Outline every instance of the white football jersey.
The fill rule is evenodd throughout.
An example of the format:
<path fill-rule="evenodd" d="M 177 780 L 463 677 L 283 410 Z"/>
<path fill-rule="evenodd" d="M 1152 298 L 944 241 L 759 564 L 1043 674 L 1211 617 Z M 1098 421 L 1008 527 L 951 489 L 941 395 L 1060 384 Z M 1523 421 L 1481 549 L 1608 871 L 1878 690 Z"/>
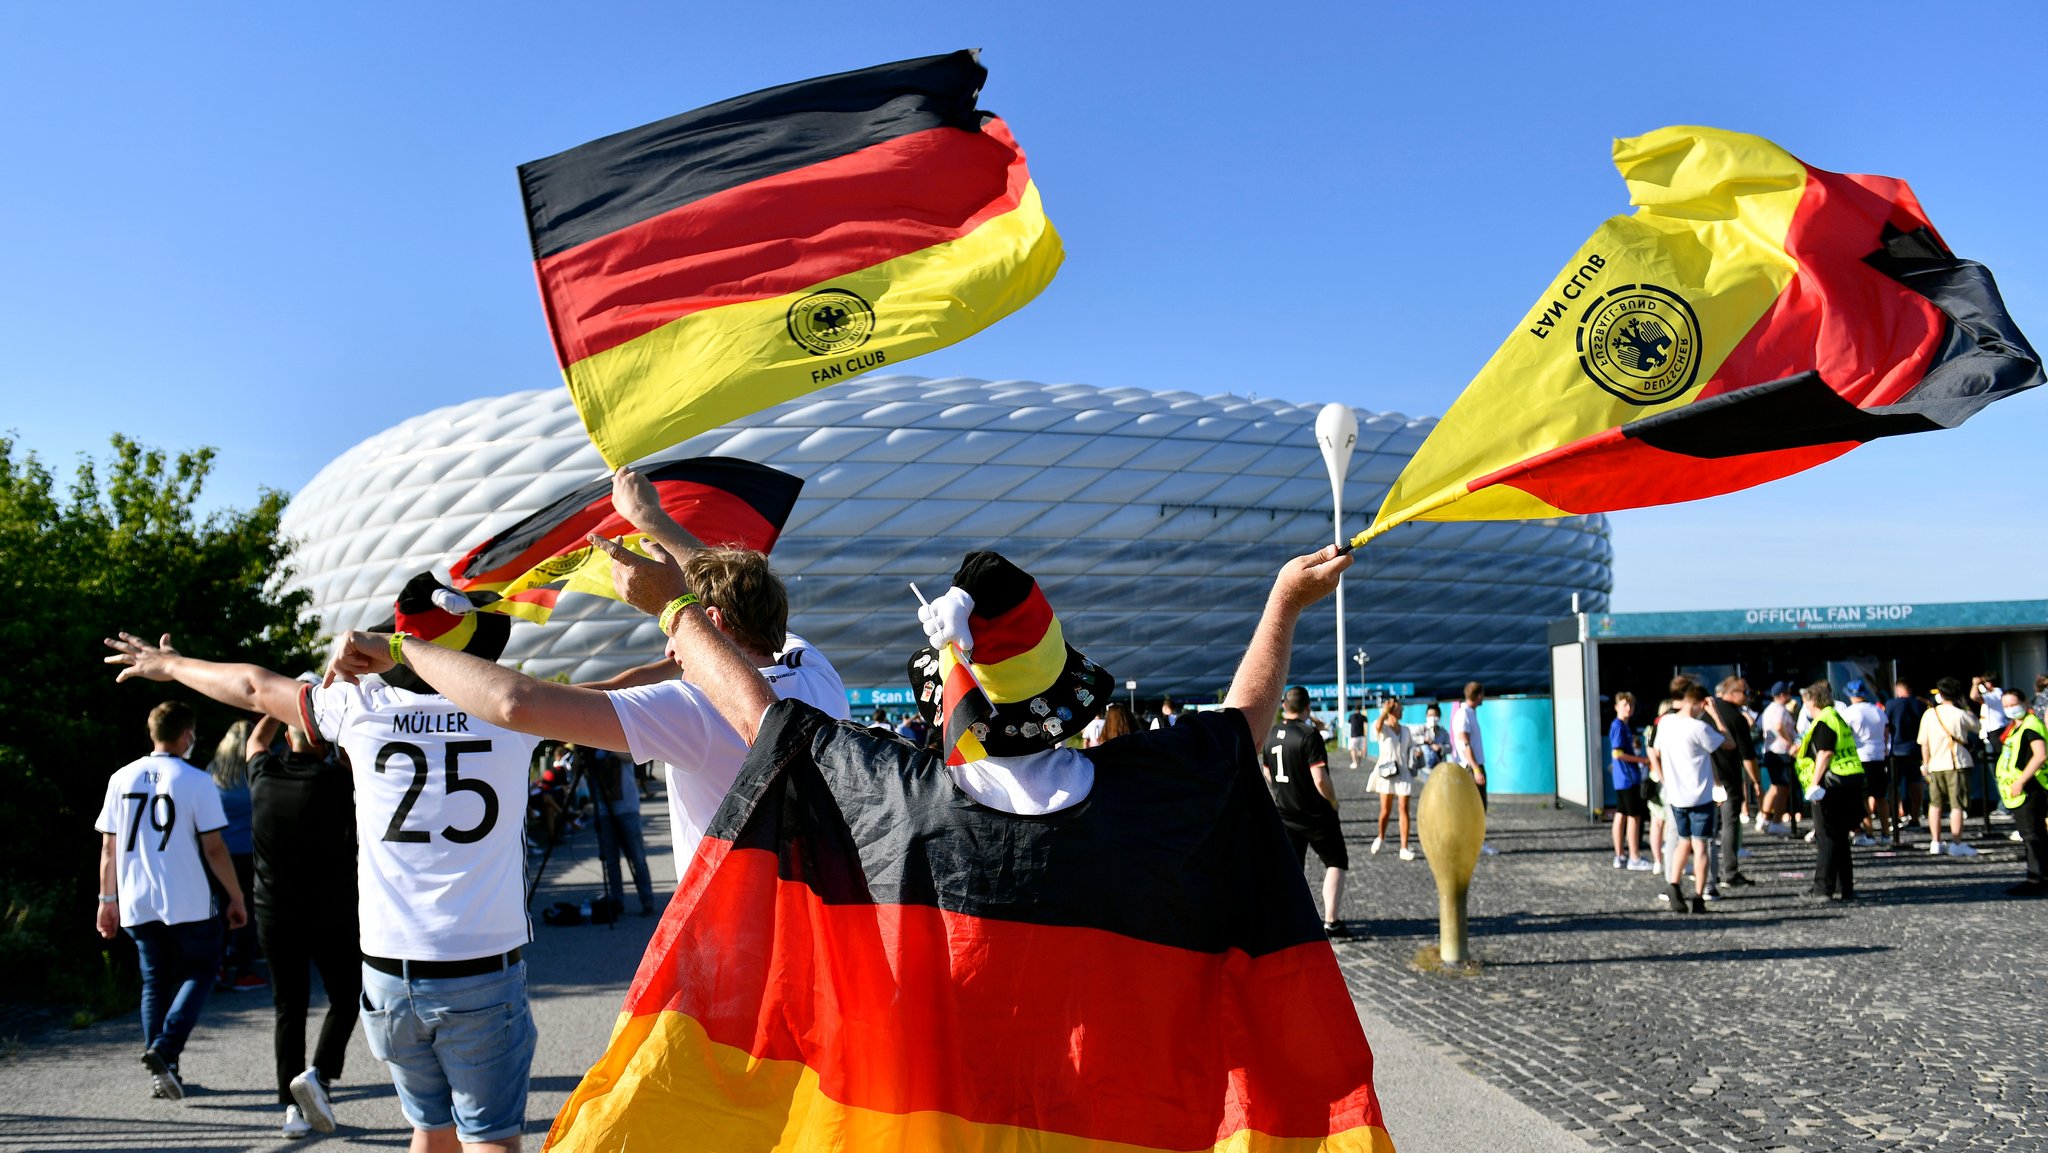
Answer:
<path fill-rule="evenodd" d="M 303 697 L 313 728 L 347 753 L 355 782 L 361 950 L 367 955 L 404 960 L 464 960 L 504 953 L 532 939 L 525 898 L 524 827 L 529 761 L 539 738 L 504 729 L 470 716 L 441 695 L 420 694 L 368 680 L 307 689 Z"/>
<path fill-rule="evenodd" d="M 111 776 L 95 828 L 115 837 L 120 923 L 128 927 L 157 921 L 169 925 L 205 920 L 216 912 L 198 838 L 202 833 L 217 832 L 227 825 L 218 789 L 210 774 L 169 753 L 153 753 L 120 769 Z"/>

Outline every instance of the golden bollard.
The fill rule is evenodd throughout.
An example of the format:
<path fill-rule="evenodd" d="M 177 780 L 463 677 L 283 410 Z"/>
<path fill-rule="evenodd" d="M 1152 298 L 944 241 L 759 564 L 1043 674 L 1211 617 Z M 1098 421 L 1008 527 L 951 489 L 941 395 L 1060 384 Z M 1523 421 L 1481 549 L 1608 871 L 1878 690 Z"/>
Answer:
<path fill-rule="evenodd" d="M 1419 836 L 1439 893 L 1440 942 L 1436 957 L 1444 967 L 1468 967 L 1471 963 L 1466 947 L 1466 918 L 1467 894 L 1485 836 L 1487 814 L 1469 768 L 1450 762 L 1437 765 L 1421 793 L 1418 816 Z"/>

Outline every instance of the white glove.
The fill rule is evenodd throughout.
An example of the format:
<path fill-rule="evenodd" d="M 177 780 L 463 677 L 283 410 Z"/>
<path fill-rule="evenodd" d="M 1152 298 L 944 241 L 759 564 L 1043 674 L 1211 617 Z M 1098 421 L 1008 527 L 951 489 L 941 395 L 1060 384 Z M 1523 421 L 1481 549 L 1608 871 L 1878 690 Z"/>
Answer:
<path fill-rule="evenodd" d="M 940 597 L 919 608 L 918 615 L 928 641 L 934 649 L 943 650 L 950 644 L 956 645 L 962 655 L 971 658 L 973 642 L 969 621 L 975 601 L 966 593 L 955 585 Z"/>
<path fill-rule="evenodd" d="M 1807 790 L 1805 794 L 1805 800 L 1810 803 L 1816 803 L 1823 799 L 1826 793 L 1825 788 L 1819 785 L 1814 785 Z"/>
<path fill-rule="evenodd" d="M 1726 802 L 1729 796 L 1728 790 L 1724 786 L 1717 785 L 1712 788 L 1712 799 L 1715 804 L 1721 804 Z"/>

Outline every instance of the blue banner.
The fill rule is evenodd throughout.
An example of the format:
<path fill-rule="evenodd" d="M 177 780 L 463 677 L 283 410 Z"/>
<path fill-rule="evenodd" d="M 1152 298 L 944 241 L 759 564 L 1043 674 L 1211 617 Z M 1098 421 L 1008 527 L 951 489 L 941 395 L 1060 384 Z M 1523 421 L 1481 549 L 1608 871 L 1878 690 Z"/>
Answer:
<path fill-rule="evenodd" d="M 1873 631 L 1892 632 L 1940 632 L 2048 628 L 2048 600 L 2018 600 L 2014 601 L 1935 603 L 1854 603 L 1775 606 L 1720 611 L 1595 614 L 1588 618 L 1588 635 L 1592 640 L 1676 638 Z"/>

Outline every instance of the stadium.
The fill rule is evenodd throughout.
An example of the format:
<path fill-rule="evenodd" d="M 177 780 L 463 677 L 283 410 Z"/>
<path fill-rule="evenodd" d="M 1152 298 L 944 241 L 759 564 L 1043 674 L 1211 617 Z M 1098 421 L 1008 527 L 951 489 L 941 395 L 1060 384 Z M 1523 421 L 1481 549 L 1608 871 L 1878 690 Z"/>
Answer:
<path fill-rule="evenodd" d="M 791 626 L 830 655 L 850 689 L 899 689 L 920 636 L 910 584 L 936 595 L 968 549 L 996 547 L 1039 579 L 1072 641 L 1145 698 L 1211 699 L 1226 686 L 1279 565 L 1332 539 L 1329 481 L 1312 432 L 1318 407 L 1268 398 L 887 375 L 844 382 L 689 440 L 662 458 L 720 455 L 759 461 L 803 478 L 805 487 L 774 554 L 791 594 Z M 379 622 L 409 574 L 445 567 L 471 545 L 605 472 L 564 388 L 477 399 L 417 416 L 360 443 L 328 464 L 292 501 L 284 528 L 298 543 L 295 569 L 328 633 Z M 1372 543 L 1347 578 L 1347 643 L 1370 657 L 1363 678 L 1442 694 L 1475 677 L 1502 691 L 1549 689 L 1545 623 L 1572 609 L 1607 610 L 1613 554 L 1603 516 L 1536 522 L 1408 523 Z M 516 624 L 506 656 L 534 674 L 594 679 L 655 658 L 661 642 L 653 620 L 603 598 L 566 596 L 547 627 Z M 1376 506 L 1435 420 L 1364 411 L 1344 499 L 1355 525 Z M 1335 614 L 1326 603 L 1302 620 L 1291 673 L 1297 682 L 1333 682 Z"/>

